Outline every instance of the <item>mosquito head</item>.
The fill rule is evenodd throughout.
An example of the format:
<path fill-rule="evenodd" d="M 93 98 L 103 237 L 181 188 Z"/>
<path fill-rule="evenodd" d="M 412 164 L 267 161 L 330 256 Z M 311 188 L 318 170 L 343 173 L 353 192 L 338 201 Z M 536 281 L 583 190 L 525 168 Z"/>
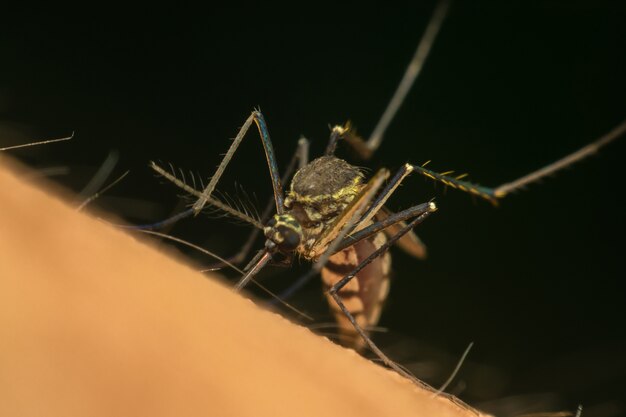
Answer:
<path fill-rule="evenodd" d="M 264 228 L 264 233 L 267 239 L 273 242 L 277 247 L 279 251 L 287 253 L 295 251 L 298 247 L 303 238 L 303 231 L 298 221 L 290 214 L 276 214 L 267 224 Z"/>

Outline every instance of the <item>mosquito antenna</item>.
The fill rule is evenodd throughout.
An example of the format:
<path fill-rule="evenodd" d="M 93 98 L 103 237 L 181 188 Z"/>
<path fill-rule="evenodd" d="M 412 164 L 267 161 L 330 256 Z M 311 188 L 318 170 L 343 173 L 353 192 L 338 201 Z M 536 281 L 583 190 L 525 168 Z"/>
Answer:
<path fill-rule="evenodd" d="M 445 20 L 450 4 L 450 0 L 440 0 L 436 7 L 414 54 L 396 90 L 382 116 L 366 143 L 368 149 L 370 154 L 376 151 L 382 142 L 386 130 L 404 101 L 407 95 L 422 69 L 444 20 Z"/>
<path fill-rule="evenodd" d="M 174 175 L 171 174 L 153 162 L 150 162 L 149 166 L 160 175 L 188 193 L 199 198 L 204 198 L 207 202 L 232 216 L 250 224 L 259 229 L 263 230 L 263 225 L 256 219 L 237 210 L 217 199 L 210 196 L 207 196 L 182 181 Z M 176 220 L 185 217 L 187 217 L 194 213 L 194 209 L 191 209 L 176 216 Z M 170 219 L 167 220 L 169 224 Z"/>
<path fill-rule="evenodd" d="M 470 351 L 473 346 L 474 342 L 470 342 L 458 362 L 455 368 L 452 373 L 440 388 L 436 391 L 435 396 L 440 394 L 446 389 L 456 376 L 461 367 Z"/>
<path fill-rule="evenodd" d="M 23 144 L 0 148 L 0 151 L 3 151 L 15 149 L 27 147 L 47 144 L 65 141 L 73 139 L 75 132 L 72 132 L 71 136 L 61 138 L 45 140 Z"/>
<path fill-rule="evenodd" d="M 626 119 L 623 122 L 606 134 L 595 141 L 564 157 L 542 168 L 511 182 L 499 186 L 494 189 L 494 195 L 500 198 L 529 184 L 536 182 L 541 179 L 580 161 L 596 153 L 602 148 L 616 139 L 626 132 Z"/>

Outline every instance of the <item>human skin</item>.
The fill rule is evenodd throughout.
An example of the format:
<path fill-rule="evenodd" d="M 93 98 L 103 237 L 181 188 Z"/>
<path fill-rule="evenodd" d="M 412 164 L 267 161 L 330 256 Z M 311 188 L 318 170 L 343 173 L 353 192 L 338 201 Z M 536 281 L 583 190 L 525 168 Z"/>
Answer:
<path fill-rule="evenodd" d="M 275 314 L 260 308 L 219 281 L 218 277 L 202 275 L 179 259 L 92 216 L 81 213 L 63 201 L 62 193 L 47 184 L 32 185 L 23 181 L 24 171 L 4 157 L 0 158 L 0 392 L 0 415 L 5 416 L 236 416 L 440 416 L 477 416 L 473 411 L 417 385 Z"/>

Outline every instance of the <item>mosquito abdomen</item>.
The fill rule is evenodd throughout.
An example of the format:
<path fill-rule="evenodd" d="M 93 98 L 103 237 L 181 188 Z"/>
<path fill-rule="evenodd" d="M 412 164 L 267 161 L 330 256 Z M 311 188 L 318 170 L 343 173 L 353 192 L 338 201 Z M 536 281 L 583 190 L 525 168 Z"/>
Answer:
<path fill-rule="evenodd" d="M 349 312 L 353 315 L 357 323 L 364 329 L 374 326 L 378 323 L 383 305 L 388 293 L 391 258 L 389 252 L 377 258 L 359 272 L 348 284 L 338 291 L 338 293 Z M 372 239 L 365 239 L 331 256 L 321 273 L 324 290 L 326 291 L 345 276 L 355 269 L 358 264 L 386 242 L 385 234 L 379 233 Z M 330 307 L 338 326 L 339 341 L 343 345 L 359 350 L 365 346 L 365 342 L 358 334 L 353 326 L 330 295 L 326 295 Z"/>

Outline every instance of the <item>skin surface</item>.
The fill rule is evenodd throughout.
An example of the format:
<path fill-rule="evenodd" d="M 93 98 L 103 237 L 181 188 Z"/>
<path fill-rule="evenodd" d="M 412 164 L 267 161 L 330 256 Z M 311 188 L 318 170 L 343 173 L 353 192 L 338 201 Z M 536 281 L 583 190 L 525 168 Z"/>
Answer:
<path fill-rule="evenodd" d="M 166 416 L 170 415 L 235 416 L 383 416 L 387 415 L 476 416 L 443 396 L 437 396 L 337 345 L 283 319 L 278 315 L 261 309 L 214 278 L 209 279 L 174 258 L 109 225 L 77 211 L 46 191 L 23 182 L 24 174 L 4 157 L 0 157 L 0 312 L 0 416 Z"/>

